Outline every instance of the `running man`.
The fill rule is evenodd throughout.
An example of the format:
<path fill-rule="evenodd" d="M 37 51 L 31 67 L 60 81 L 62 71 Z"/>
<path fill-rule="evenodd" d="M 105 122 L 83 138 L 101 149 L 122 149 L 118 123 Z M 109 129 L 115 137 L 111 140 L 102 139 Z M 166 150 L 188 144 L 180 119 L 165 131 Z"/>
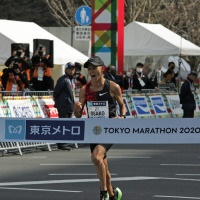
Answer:
<path fill-rule="evenodd" d="M 88 68 L 88 73 L 91 77 L 91 81 L 81 88 L 79 96 L 79 102 L 76 102 L 74 106 L 74 114 L 77 118 L 81 118 L 83 109 L 85 104 L 86 104 L 88 111 L 88 117 L 93 117 L 100 118 L 98 117 L 107 118 L 125 118 L 126 110 L 123 100 L 121 92 L 120 86 L 112 81 L 107 80 L 103 78 L 104 63 L 100 57 L 96 56 L 89 59 L 84 65 L 85 68 Z M 100 200 L 120 200 L 122 196 L 122 191 L 118 188 L 114 189 L 111 184 L 111 176 L 108 167 L 106 153 L 110 148 L 113 144 L 90 144 L 91 154 L 91 159 L 96 169 L 97 175 L 100 181 Z M 105 102 L 104 104 L 106 108 L 103 109 L 104 112 L 99 112 L 101 116 L 93 116 L 92 114 L 95 109 L 101 111 L 98 106 L 91 106 L 87 106 L 88 102 L 92 101 L 98 101 Z M 120 109 L 120 117 L 116 117 L 116 101 L 118 102 Z"/>

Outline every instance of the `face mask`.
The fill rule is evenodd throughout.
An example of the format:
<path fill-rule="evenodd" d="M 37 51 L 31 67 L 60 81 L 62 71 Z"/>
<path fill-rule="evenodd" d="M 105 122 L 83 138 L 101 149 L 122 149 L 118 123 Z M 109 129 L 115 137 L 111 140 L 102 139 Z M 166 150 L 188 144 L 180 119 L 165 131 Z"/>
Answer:
<path fill-rule="evenodd" d="M 137 72 L 140 73 L 142 73 L 143 69 L 141 68 L 137 68 Z"/>
<path fill-rule="evenodd" d="M 126 74 L 128 78 L 129 77 L 131 76 L 131 72 L 127 72 Z"/>
<path fill-rule="evenodd" d="M 116 71 L 115 70 L 111 70 L 110 72 L 114 77 L 116 75 Z"/>

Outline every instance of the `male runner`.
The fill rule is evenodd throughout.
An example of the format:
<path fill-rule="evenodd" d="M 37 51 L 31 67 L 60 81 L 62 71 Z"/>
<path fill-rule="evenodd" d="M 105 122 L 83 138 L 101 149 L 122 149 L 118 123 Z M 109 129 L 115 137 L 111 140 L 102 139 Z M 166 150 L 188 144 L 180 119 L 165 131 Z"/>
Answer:
<path fill-rule="evenodd" d="M 119 85 L 111 81 L 107 80 L 103 78 L 104 63 L 100 57 L 95 56 L 89 59 L 84 65 L 85 68 L 88 68 L 88 73 L 91 77 L 91 81 L 81 88 L 79 96 L 79 102 L 76 102 L 74 106 L 74 113 L 77 118 L 82 117 L 82 113 L 85 103 L 88 110 L 88 117 L 117 118 L 125 118 L 126 110 L 122 97 L 121 90 Z M 97 175 L 100 181 L 100 200 L 120 200 L 122 196 L 122 191 L 118 188 L 114 189 L 111 184 L 111 176 L 109 171 L 107 162 L 106 153 L 110 148 L 113 144 L 90 144 L 90 148 L 92 153 L 91 157 L 92 161 L 95 166 L 97 173 Z M 108 106 L 102 110 L 105 112 L 99 112 L 101 116 L 94 116 L 94 110 L 98 110 L 100 108 L 97 106 L 87 106 L 87 103 L 92 101 L 99 101 L 104 102 L 104 105 Z M 116 101 L 118 102 L 120 109 L 120 117 L 116 117 Z M 107 196 L 109 192 L 109 197 Z"/>

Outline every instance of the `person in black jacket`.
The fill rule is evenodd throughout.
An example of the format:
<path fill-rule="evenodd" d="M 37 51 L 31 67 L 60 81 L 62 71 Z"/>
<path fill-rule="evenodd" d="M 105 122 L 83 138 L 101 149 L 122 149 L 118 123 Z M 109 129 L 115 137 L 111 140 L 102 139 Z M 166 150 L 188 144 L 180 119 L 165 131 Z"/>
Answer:
<path fill-rule="evenodd" d="M 74 78 L 75 70 L 75 65 L 72 63 L 70 62 L 65 65 L 65 74 L 59 78 L 56 85 L 54 89 L 53 96 L 55 103 L 54 107 L 57 108 L 58 112 L 59 118 L 71 118 L 72 116 L 75 100 L 74 102 L 75 88 L 75 82 Z M 64 149 L 62 150 L 68 149 L 67 144 L 59 143 L 61 144 L 57 144 L 59 149 Z"/>
<path fill-rule="evenodd" d="M 181 88 L 180 99 L 180 103 L 182 104 L 183 114 L 183 118 L 193 118 L 194 116 L 194 112 L 196 108 L 195 98 L 194 96 L 195 88 L 193 82 L 197 75 L 194 71 L 191 71 L 188 75 L 186 80 L 184 82 Z"/>
<path fill-rule="evenodd" d="M 116 67 L 114 65 L 110 65 L 109 67 L 108 65 L 107 71 L 104 76 L 105 79 L 110 80 L 116 83 L 122 87 L 122 75 L 116 75 Z"/>
<path fill-rule="evenodd" d="M 126 76 L 125 76 L 123 84 L 124 90 L 132 90 L 133 88 L 133 83 L 134 69 L 133 68 L 129 68 L 127 72 L 126 71 Z"/>
<path fill-rule="evenodd" d="M 139 89 L 137 90 L 146 89 L 156 89 L 157 91 L 157 88 L 154 83 L 154 82 L 149 79 L 143 72 L 144 66 L 142 63 L 137 63 L 136 67 L 136 71 L 133 77 L 133 89 Z"/>

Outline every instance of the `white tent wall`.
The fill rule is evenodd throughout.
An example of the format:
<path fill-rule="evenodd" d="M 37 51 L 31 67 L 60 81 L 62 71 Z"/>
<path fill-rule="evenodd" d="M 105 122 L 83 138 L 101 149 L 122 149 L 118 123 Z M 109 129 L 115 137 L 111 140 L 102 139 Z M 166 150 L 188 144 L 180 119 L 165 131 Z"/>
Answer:
<path fill-rule="evenodd" d="M 196 45 L 192 43 L 173 32 L 163 26 L 159 24 L 149 24 L 138 22 L 137 23 L 136 21 L 129 24 L 125 27 L 124 40 L 124 55 L 127 56 L 140 56 L 144 55 L 148 56 L 161 55 L 196 55 L 200 55 L 200 48 Z"/>
<path fill-rule="evenodd" d="M 160 63 L 167 69 L 167 61 L 170 56 L 175 55 L 179 56 L 180 54 L 183 55 L 200 56 L 200 48 L 196 45 L 192 43 L 173 32 L 163 26 L 159 24 L 148 24 L 134 21 L 125 27 L 124 38 L 124 68 L 125 72 L 129 67 L 135 68 L 136 64 L 140 62 L 144 63 L 146 57 L 150 57 L 153 59 L 152 68 L 157 69 Z"/>

